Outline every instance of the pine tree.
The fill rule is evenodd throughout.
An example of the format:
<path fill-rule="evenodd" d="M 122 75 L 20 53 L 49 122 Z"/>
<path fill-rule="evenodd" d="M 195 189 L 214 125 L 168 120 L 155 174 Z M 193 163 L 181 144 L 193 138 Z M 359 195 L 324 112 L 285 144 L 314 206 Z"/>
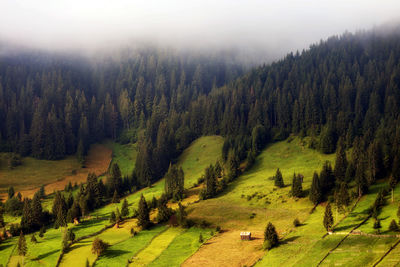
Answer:
<path fill-rule="evenodd" d="M 109 194 L 110 196 L 115 193 L 115 190 L 119 196 L 122 192 L 122 175 L 118 164 L 113 162 L 109 176 L 106 182 L 106 186 L 108 189 Z"/>
<path fill-rule="evenodd" d="M 67 240 L 72 242 L 73 241 L 75 240 L 75 232 L 74 234 L 73 229 L 68 229 L 66 234 L 67 236 L 66 235 Z"/>
<path fill-rule="evenodd" d="M 162 196 L 161 196 L 158 202 L 158 208 L 157 221 L 160 223 L 168 221 L 173 212 L 172 211 L 171 209 L 167 207 L 167 199 L 164 195 Z"/>
<path fill-rule="evenodd" d="M 389 183 L 388 181 L 389 187 L 391 189 L 392 203 L 394 200 L 394 189 L 397 183 L 397 181 L 392 174 L 391 176 L 390 174 Z"/>
<path fill-rule="evenodd" d="M 142 227 L 142 229 L 147 229 L 150 225 L 150 221 L 149 214 L 150 210 L 149 209 L 146 201 L 143 195 L 141 195 L 141 198 L 139 202 L 138 209 L 138 226 Z"/>
<path fill-rule="evenodd" d="M 340 138 L 338 142 L 338 148 L 336 152 L 336 160 L 334 172 L 335 176 L 337 182 L 342 182 L 346 180 L 346 172 L 348 163 L 347 160 L 346 155 L 344 142 L 343 138 Z"/>
<path fill-rule="evenodd" d="M 122 205 L 121 210 L 121 216 L 123 217 L 127 217 L 129 214 L 129 208 L 128 203 L 126 199 L 127 198 L 125 198 Z"/>
<path fill-rule="evenodd" d="M 302 185 L 303 175 L 299 174 L 297 176 L 294 172 L 292 183 L 292 188 L 291 193 L 293 197 L 295 197 L 299 198 L 303 196 L 303 192 Z"/>
<path fill-rule="evenodd" d="M 279 239 L 278 240 L 278 235 L 274 226 L 271 222 L 269 222 L 265 230 L 264 235 L 264 242 L 267 244 L 265 245 L 266 249 L 270 249 L 278 245 Z"/>
<path fill-rule="evenodd" d="M 42 199 L 44 199 L 46 195 L 45 193 L 45 189 L 44 185 L 42 185 L 39 190 L 39 197 Z"/>
<path fill-rule="evenodd" d="M 316 205 L 320 203 L 322 199 L 322 194 L 321 189 L 320 180 L 317 173 L 315 172 L 314 172 L 311 186 L 310 193 L 309 197 L 311 201 L 314 205 Z"/>
<path fill-rule="evenodd" d="M 376 229 L 377 234 L 380 234 L 380 229 L 382 228 L 381 224 L 380 219 L 375 219 L 374 223 L 373 228 Z"/>
<path fill-rule="evenodd" d="M 274 179 L 275 183 L 274 181 L 275 186 L 277 186 L 281 188 L 284 187 L 284 183 L 282 175 L 279 169 L 280 168 L 278 168 L 274 177 Z"/>
<path fill-rule="evenodd" d="M 36 240 L 35 234 L 32 234 L 31 239 L 32 244 L 33 243 L 37 243 L 37 238 Z"/>
<path fill-rule="evenodd" d="M 118 223 L 120 223 L 122 221 L 121 214 L 117 206 L 115 214 L 117 224 Z"/>
<path fill-rule="evenodd" d="M 333 224 L 334 222 L 331 207 L 332 206 L 328 203 L 326 207 L 324 215 L 323 224 L 327 231 L 332 231 Z"/>
<path fill-rule="evenodd" d="M 0 227 L 4 227 L 5 226 L 4 215 L 4 210 L 1 206 L 0 209 Z"/>
<path fill-rule="evenodd" d="M 17 250 L 18 248 L 18 255 L 23 256 L 25 256 L 27 253 L 27 246 L 26 242 L 25 237 L 22 231 L 21 230 L 20 235 L 18 241 Z"/>
<path fill-rule="evenodd" d="M 178 205 L 177 220 L 180 226 L 185 227 L 187 227 L 187 214 L 185 210 L 185 207 L 179 201 Z"/>
<path fill-rule="evenodd" d="M 336 203 L 339 210 L 343 212 L 345 207 L 347 207 L 348 206 L 350 202 L 350 198 L 348 190 L 348 187 L 346 182 L 342 182 L 338 191 L 335 195 L 336 199 Z"/>
<path fill-rule="evenodd" d="M 359 197 L 360 197 L 368 191 L 368 184 L 367 179 L 365 174 L 365 170 L 363 164 L 359 164 L 356 170 L 355 180 L 358 191 Z"/>
<path fill-rule="evenodd" d="M 117 190 L 115 190 L 113 194 L 112 201 L 110 202 L 115 203 L 119 203 L 120 202 Z"/>
<path fill-rule="evenodd" d="M 43 238 L 44 236 L 44 232 L 45 234 L 46 230 L 44 226 L 44 225 L 40 228 L 39 237 Z"/>
<path fill-rule="evenodd" d="M 114 211 L 112 211 L 110 215 L 110 219 L 108 220 L 112 223 L 115 223 L 116 221 L 116 215 Z"/>

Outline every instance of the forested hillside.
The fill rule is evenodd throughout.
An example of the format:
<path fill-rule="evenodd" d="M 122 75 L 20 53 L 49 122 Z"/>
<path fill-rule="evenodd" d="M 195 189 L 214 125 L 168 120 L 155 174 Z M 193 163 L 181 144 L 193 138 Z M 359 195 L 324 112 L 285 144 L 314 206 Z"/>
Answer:
<path fill-rule="evenodd" d="M 257 68 L 238 79 L 233 79 L 243 72 L 242 67 L 217 58 L 180 56 L 153 50 L 144 50 L 133 55 L 121 53 L 118 60 L 109 58 L 90 63 L 83 59 L 68 59 L 54 56 L 32 55 L 3 58 L 0 63 L 0 123 L 2 151 L 15 151 L 22 155 L 32 155 L 38 158 L 55 159 L 77 152 L 81 159 L 86 152 L 89 144 L 107 138 L 119 139 L 125 141 L 138 138 L 139 153 L 136 163 L 136 174 L 143 185 L 153 182 L 163 176 L 169 165 L 190 142 L 201 135 L 219 134 L 227 137 L 223 150 L 224 159 L 230 157 L 236 160 L 253 159 L 263 145 L 272 140 L 282 140 L 292 133 L 311 136 L 313 140 L 311 146 L 325 153 L 334 153 L 339 138 L 344 148 L 354 147 L 363 163 L 354 162 L 353 176 L 358 167 L 369 174 L 370 182 L 383 175 L 394 167 L 398 177 L 400 132 L 399 126 L 400 82 L 400 37 L 398 33 L 385 34 L 373 31 L 355 34 L 347 33 L 339 37 L 333 37 L 312 46 L 307 50 L 296 54 L 291 53 L 278 62 Z"/>

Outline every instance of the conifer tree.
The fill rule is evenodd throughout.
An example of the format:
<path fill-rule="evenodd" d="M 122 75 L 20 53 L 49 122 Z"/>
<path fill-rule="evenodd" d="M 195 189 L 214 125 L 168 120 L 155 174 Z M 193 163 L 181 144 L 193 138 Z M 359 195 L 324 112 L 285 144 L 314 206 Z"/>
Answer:
<path fill-rule="evenodd" d="M 128 203 L 126 199 L 127 198 L 125 198 L 122 205 L 121 210 L 121 216 L 123 217 L 127 217 L 129 214 L 129 208 Z"/>
<path fill-rule="evenodd" d="M 167 199 L 164 195 L 162 196 L 161 196 L 158 202 L 158 208 L 157 221 L 160 223 L 168 221 L 173 212 L 172 211 L 171 209 L 167 207 Z"/>
<path fill-rule="evenodd" d="M 141 198 L 139 202 L 138 209 L 138 226 L 142 227 L 142 229 L 147 229 L 150 225 L 151 221 L 150 223 L 149 213 L 150 211 L 149 209 L 146 201 L 143 195 L 141 195 Z"/>
<path fill-rule="evenodd" d="M 374 223 L 373 228 L 376 229 L 377 234 L 380 234 L 380 229 L 382 228 L 381 224 L 380 219 L 375 219 Z"/>
<path fill-rule="evenodd" d="M 108 220 L 112 223 L 115 223 L 116 221 L 116 215 L 114 211 L 112 211 L 110 215 L 110 219 Z"/>
<path fill-rule="evenodd" d="M 178 206 L 177 218 L 179 225 L 181 225 L 183 227 L 187 227 L 187 214 L 185 210 L 185 207 L 179 201 Z"/>
<path fill-rule="evenodd" d="M 326 207 L 324 215 L 323 224 L 327 231 L 332 231 L 333 224 L 334 222 L 331 207 L 332 206 L 328 203 Z"/>
<path fill-rule="evenodd" d="M 33 243 L 37 243 L 37 238 L 36 240 L 35 234 L 32 234 L 31 239 L 32 244 Z"/>
<path fill-rule="evenodd" d="M 18 241 L 17 250 L 18 248 L 18 255 L 23 256 L 25 256 L 27 253 L 27 246 L 25 237 L 22 231 L 21 230 L 20 235 Z"/>
<path fill-rule="evenodd" d="M 292 188 L 291 193 L 293 197 L 295 197 L 299 198 L 303 196 L 303 192 L 302 185 L 303 175 L 299 174 L 296 175 L 294 172 L 292 183 Z"/>
<path fill-rule="evenodd" d="M 397 182 L 393 175 L 390 175 L 388 185 L 389 183 L 389 187 L 391 191 L 391 193 L 392 203 L 394 200 L 394 189 L 396 186 Z"/>
<path fill-rule="evenodd" d="M 317 172 L 314 172 L 311 186 L 310 193 L 309 197 L 311 201 L 314 205 L 316 205 L 320 203 L 322 199 L 322 194 L 321 189 L 320 180 L 318 176 Z"/>
<path fill-rule="evenodd" d="M 280 188 L 284 187 L 284 183 L 282 175 L 279 169 L 280 168 L 278 168 L 274 177 L 274 182 L 275 186 L 280 187 Z"/>
<path fill-rule="evenodd" d="M 338 144 L 338 148 L 336 152 L 336 157 L 334 173 L 337 182 L 344 182 L 346 178 L 346 172 L 348 163 L 346 157 L 345 146 L 343 138 L 339 138 Z"/>
<path fill-rule="evenodd" d="M 264 235 L 264 242 L 267 242 L 266 248 L 269 249 L 274 247 L 278 245 L 278 235 L 274 226 L 271 222 L 269 222 L 265 230 Z"/>
<path fill-rule="evenodd" d="M 345 207 L 347 207 L 348 206 L 350 202 L 350 198 L 348 190 L 348 187 L 346 182 L 342 182 L 338 191 L 335 195 L 336 201 L 337 206 L 339 210 L 343 212 Z"/>
<path fill-rule="evenodd" d="M 363 164 L 359 164 L 356 170 L 355 179 L 356 184 L 358 191 L 358 193 L 359 197 L 360 197 L 368 191 L 368 184 L 367 179 L 365 174 L 365 170 Z"/>
<path fill-rule="evenodd" d="M 114 190 L 113 197 L 112 196 L 112 201 L 110 202 L 115 203 L 119 203 L 120 202 L 117 190 Z"/>

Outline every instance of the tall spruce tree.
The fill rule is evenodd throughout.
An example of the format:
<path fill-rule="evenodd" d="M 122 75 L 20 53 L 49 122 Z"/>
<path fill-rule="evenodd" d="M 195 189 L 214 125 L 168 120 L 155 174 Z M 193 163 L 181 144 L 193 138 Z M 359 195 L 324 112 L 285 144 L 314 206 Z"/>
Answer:
<path fill-rule="evenodd" d="M 278 236 L 278 235 L 274 226 L 271 222 L 269 222 L 265 230 L 264 235 L 264 242 L 268 242 L 267 247 L 267 249 L 273 248 L 273 247 L 277 246 L 279 241 Z"/>
<path fill-rule="evenodd" d="M 25 237 L 22 231 L 21 230 L 20 235 L 18 241 L 17 247 L 18 253 L 18 255 L 23 256 L 25 256 L 27 254 L 27 250 L 28 250 Z"/>
<path fill-rule="evenodd" d="M 279 187 L 281 188 L 285 186 L 284 183 L 282 175 L 279 169 L 280 168 L 278 168 L 274 177 L 274 182 L 275 186 Z"/>
<path fill-rule="evenodd" d="M 303 196 L 303 191 L 302 187 L 303 175 L 299 174 L 295 175 L 297 174 L 294 173 L 292 181 L 292 186 L 291 193 L 293 197 L 295 197 L 299 198 Z"/>
<path fill-rule="evenodd" d="M 317 172 L 314 172 L 311 186 L 310 193 L 309 197 L 313 204 L 315 205 L 319 204 L 322 200 L 322 190 L 319 177 Z"/>
<path fill-rule="evenodd" d="M 148 207 L 147 203 L 143 195 L 142 194 L 138 205 L 138 226 L 139 226 L 143 229 L 147 229 L 150 225 L 151 224 L 149 215 L 150 211 Z"/>
<path fill-rule="evenodd" d="M 341 137 L 338 142 L 338 147 L 336 153 L 336 157 L 334 173 L 335 174 L 336 182 L 340 183 L 345 181 L 346 179 L 346 172 L 348 163 L 347 161 L 345 149 L 344 139 Z"/>
<path fill-rule="evenodd" d="M 334 222 L 331 207 L 332 206 L 328 203 L 326 207 L 323 220 L 323 224 L 326 230 L 328 231 L 332 231 L 333 224 Z"/>

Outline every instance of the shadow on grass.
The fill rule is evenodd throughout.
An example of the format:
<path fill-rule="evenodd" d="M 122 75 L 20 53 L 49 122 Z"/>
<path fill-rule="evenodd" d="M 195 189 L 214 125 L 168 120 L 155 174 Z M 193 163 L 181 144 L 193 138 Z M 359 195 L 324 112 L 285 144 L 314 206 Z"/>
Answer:
<path fill-rule="evenodd" d="M 4 244 L 6 245 L 1 245 L 0 247 L 0 251 L 1 251 L 10 247 L 14 245 L 12 244 L 6 244 L 8 245 Z"/>
<path fill-rule="evenodd" d="M 335 229 L 333 230 L 337 231 L 341 231 L 349 229 L 352 229 L 358 225 L 360 224 L 358 223 L 354 223 L 356 224 L 352 224 L 343 226 L 335 227 Z"/>
<path fill-rule="evenodd" d="M 294 237 L 290 237 L 285 239 L 281 241 L 280 240 L 280 245 L 287 244 L 294 241 L 300 237 L 301 236 L 292 236 Z"/>
<path fill-rule="evenodd" d="M 40 260 L 45 258 L 49 256 L 58 252 L 60 252 L 60 250 L 56 249 L 57 250 L 53 250 L 48 252 L 44 254 L 42 254 L 36 257 L 37 260 Z"/>
<path fill-rule="evenodd" d="M 130 251 L 126 250 L 110 249 L 108 250 L 107 250 L 105 254 L 100 257 L 103 258 L 113 258 L 121 256 L 125 254 L 127 254 L 131 253 Z"/>

